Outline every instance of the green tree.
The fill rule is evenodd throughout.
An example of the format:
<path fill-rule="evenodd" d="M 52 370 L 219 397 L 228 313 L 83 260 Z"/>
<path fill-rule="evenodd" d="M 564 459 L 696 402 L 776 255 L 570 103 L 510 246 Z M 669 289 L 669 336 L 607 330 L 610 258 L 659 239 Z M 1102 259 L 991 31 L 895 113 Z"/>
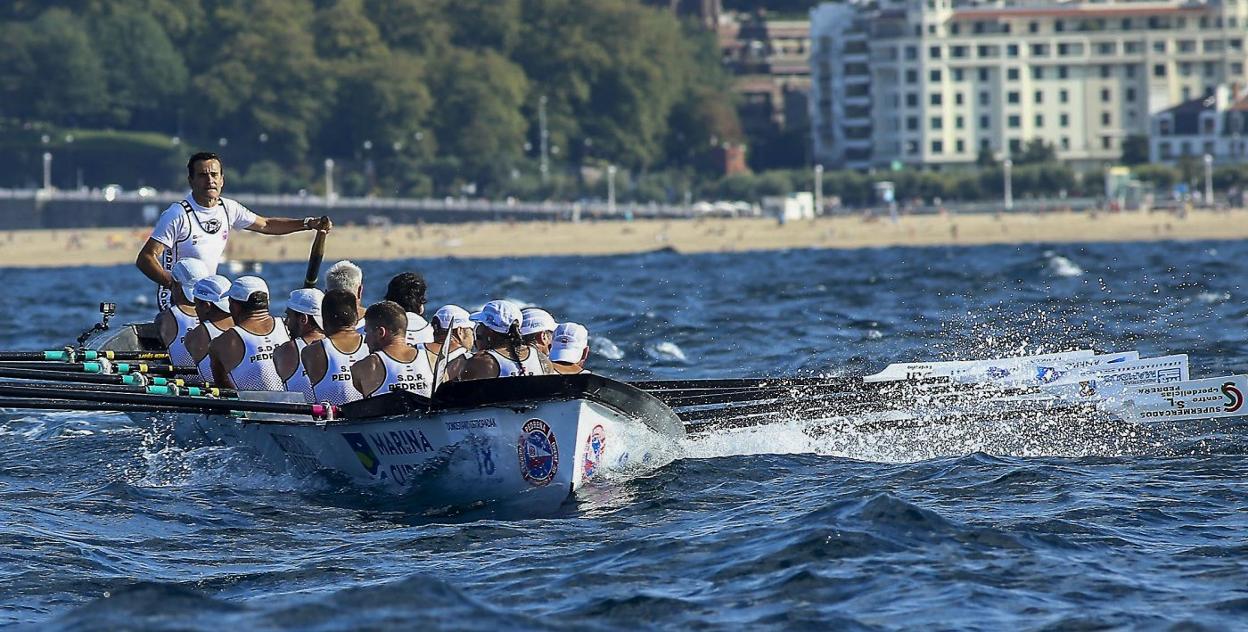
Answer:
<path fill-rule="evenodd" d="M 1039 138 L 1030 140 L 1023 146 L 1023 150 L 1018 156 L 1012 156 L 1014 163 L 1018 165 L 1023 165 L 1045 163 L 1056 161 L 1056 154 L 1055 147 Z"/>
<path fill-rule="evenodd" d="M 107 109 L 102 97 L 107 91 L 104 66 L 99 55 L 94 50 L 83 21 L 63 9 L 51 9 L 44 12 L 30 24 L 29 37 L 23 42 L 20 33 L 15 47 L 24 49 L 21 61 L 28 61 L 37 72 L 26 77 L 18 91 L 19 98 L 27 104 L 19 112 L 47 121 L 63 124 L 91 123 L 96 121 Z"/>
<path fill-rule="evenodd" d="M 99 97 L 107 102 L 109 123 L 126 126 L 134 115 L 141 116 L 150 121 L 157 119 L 167 124 L 171 119 L 170 110 L 177 107 L 177 99 L 187 90 L 188 72 L 183 59 L 158 22 L 147 13 L 125 11 L 125 6 L 109 5 L 90 19 L 93 44 L 100 58 L 110 60 L 103 67 L 108 90 Z M 135 46 L 134 42 L 142 42 L 142 46 Z"/>

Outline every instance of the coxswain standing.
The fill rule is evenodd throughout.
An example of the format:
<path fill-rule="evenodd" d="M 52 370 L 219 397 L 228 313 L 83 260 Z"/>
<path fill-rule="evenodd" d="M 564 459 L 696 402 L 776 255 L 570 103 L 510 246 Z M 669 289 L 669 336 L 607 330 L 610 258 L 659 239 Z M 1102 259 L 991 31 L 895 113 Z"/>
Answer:
<path fill-rule="evenodd" d="M 209 351 L 215 383 L 219 386 L 240 390 L 263 391 L 284 391 L 285 387 L 274 366 L 273 354 L 277 347 L 289 340 L 289 335 L 284 325 L 269 313 L 269 289 L 264 280 L 255 276 L 243 276 L 234 281 L 227 294 L 231 313 L 235 326 L 211 342 Z"/>
<path fill-rule="evenodd" d="M 311 385 L 301 361 L 301 352 L 310 344 L 325 338 L 321 324 L 324 293 L 315 287 L 294 290 L 287 301 L 284 322 L 293 339 L 279 346 L 274 353 L 274 362 L 279 375 L 285 384 L 287 391 L 301 393 L 307 401 L 312 401 L 313 397 Z"/>
<path fill-rule="evenodd" d="M 350 368 L 354 388 L 366 398 L 398 390 L 404 390 L 427 397 L 432 396 L 433 366 L 436 361 L 422 345 L 414 347 L 407 343 L 408 328 L 405 308 L 391 301 L 384 301 L 369 307 L 366 311 L 366 343 L 373 353 Z"/>
<path fill-rule="evenodd" d="M 295 219 L 289 218 L 269 218 L 257 215 L 235 200 L 221 197 L 224 180 L 221 158 L 214 153 L 200 152 L 191 156 L 187 164 L 190 195 L 167 208 L 160 216 L 149 238 L 136 258 L 136 265 L 141 272 L 158 285 L 157 304 L 160 310 L 168 309 L 176 283 L 171 274 L 173 263 L 188 257 L 200 259 L 207 267 L 209 274 L 215 274 L 232 229 L 248 230 L 269 235 L 283 235 L 306 230 L 331 230 L 332 224 L 328 217 Z"/>
<path fill-rule="evenodd" d="M 172 303 L 169 308 L 160 312 L 154 320 L 161 340 L 168 352 L 171 364 L 178 367 L 195 368 L 195 362 L 187 348 L 186 341 L 188 334 L 201 324 L 196 310 L 193 292 L 195 283 L 210 274 L 202 261 L 192 258 L 183 258 L 174 264 L 171 274 L 179 289 L 172 294 Z"/>
<path fill-rule="evenodd" d="M 589 354 L 588 333 L 586 327 L 574 322 L 567 322 L 559 325 L 555 330 L 550 355 L 550 359 L 555 372 L 562 374 L 572 374 L 589 373 L 585 366 Z"/>
<path fill-rule="evenodd" d="M 363 272 L 357 265 L 347 259 L 336 263 L 330 267 L 326 274 L 326 293 L 335 290 L 343 290 L 353 295 L 356 299 L 357 313 L 355 327 L 362 336 L 365 310 L 363 306 Z"/>
<path fill-rule="evenodd" d="M 232 284 L 224 276 L 212 275 L 197 282 L 193 289 L 196 312 L 201 324 L 188 334 L 186 346 L 201 378 L 209 382 L 215 382 L 209 354 L 211 342 L 233 327 L 234 323 L 229 310 L 229 302 L 226 296 Z"/>
<path fill-rule="evenodd" d="M 405 309 L 407 320 L 407 344 L 414 346 L 431 342 L 435 339 L 433 329 L 424 317 L 426 300 L 427 285 L 420 273 L 406 272 L 393 277 L 388 284 L 384 300 L 394 302 Z"/>
<path fill-rule="evenodd" d="M 476 336 L 478 352 L 464 362 L 462 369 L 451 380 L 471 380 L 501 377 L 541 375 L 553 373 L 548 360 L 537 350 L 524 344 L 520 332 L 522 313 L 520 307 L 510 301 L 496 300 L 486 304 L 481 311 L 471 315 L 470 320 L 476 323 Z"/>
<path fill-rule="evenodd" d="M 301 362 L 310 382 L 313 396 L 311 403 L 327 403 L 339 405 L 360 399 L 363 395 L 353 387 L 351 369 L 352 365 L 368 356 L 369 349 L 364 342 L 364 337 L 355 330 L 358 317 L 357 296 L 343 289 L 335 289 L 326 293 L 321 307 L 326 337 L 316 343 L 311 343 L 301 352 Z"/>
<path fill-rule="evenodd" d="M 522 322 L 520 332 L 526 345 L 537 349 L 548 356 L 550 351 L 553 333 L 557 327 L 557 323 L 549 313 L 539 308 L 531 307 L 522 309 Z"/>

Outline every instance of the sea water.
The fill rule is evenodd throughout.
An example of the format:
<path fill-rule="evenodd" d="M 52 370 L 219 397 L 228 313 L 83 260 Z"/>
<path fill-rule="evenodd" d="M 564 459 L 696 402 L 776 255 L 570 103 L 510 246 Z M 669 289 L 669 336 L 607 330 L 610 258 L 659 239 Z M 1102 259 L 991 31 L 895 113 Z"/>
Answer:
<path fill-rule="evenodd" d="M 813 436 L 794 423 L 715 433 L 685 443 L 669 464 L 586 487 L 554 515 L 522 516 L 412 508 L 333 481 L 294 478 L 230 447 L 184 446 L 119 414 L 3 411 L 0 422 L 0 625 L 62 628 L 291 629 L 712 628 L 735 629 L 980 629 L 1242 627 L 1248 608 L 1247 425 L 1224 421 L 1141 427 L 1090 419 L 968 420 L 964 423 Z M 1195 378 L 1248 371 L 1245 331 L 1248 243 L 1203 243 L 797 251 L 731 254 L 364 262 L 366 298 L 376 301 L 391 274 L 416 269 L 428 278 L 431 309 L 450 301 L 471 309 L 502 296 L 547 308 L 557 318 L 587 324 L 594 342 L 593 370 L 622 379 L 867 374 L 899 360 L 980 358 L 1073 348 L 1190 354 Z M 56 349 L 94 322 L 98 301 L 118 302 L 117 322 L 151 317 L 151 288 L 132 267 L 0 271 L 0 349 Z M 302 279 L 302 265 L 265 267 L 278 301 Z"/>

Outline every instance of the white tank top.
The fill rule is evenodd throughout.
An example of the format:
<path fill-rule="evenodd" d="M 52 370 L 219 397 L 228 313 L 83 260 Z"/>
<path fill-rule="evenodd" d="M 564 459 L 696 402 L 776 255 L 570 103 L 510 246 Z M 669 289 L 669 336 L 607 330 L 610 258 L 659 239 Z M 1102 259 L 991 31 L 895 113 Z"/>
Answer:
<path fill-rule="evenodd" d="M 337 405 L 361 399 L 362 395 L 354 388 L 350 367 L 370 354 L 362 338 L 356 350 L 346 353 L 339 351 L 332 343 L 328 337 L 320 341 L 327 357 L 327 370 L 321 380 L 311 386 L 315 403 L 326 402 Z"/>
<path fill-rule="evenodd" d="M 429 343 L 434 341 L 433 330 L 432 326 L 421 316 L 411 312 L 406 313 L 408 323 L 405 337 L 408 345 L 415 347 L 420 344 Z"/>
<path fill-rule="evenodd" d="M 273 326 L 269 334 L 259 335 L 251 333 L 239 326 L 232 328 L 239 335 L 244 345 L 244 354 L 239 364 L 228 373 L 237 390 L 270 391 L 284 391 L 285 387 L 273 362 L 273 353 L 277 346 L 289 341 L 289 334 L 282 323 L 273 318 Z"/>
<path fill-rule="evenodd" d="M 177 334 L 169 345 L 168 350 L 171 364 L 178 367 L 196 367 L 197 365 L 186 346 L 186 336 L 199 325 L 198 315 L 193 314 L 188 316 L 179 307 L 171 306 L 169 310 L 175 319 Z"/>
<path fill-rule="evenodd" d="M 423 347 L 417 347 L 417 353 L 411 362 L 405 363 L 397 361 L 384 352 L 373 354 L 379 356 L 386 370 L 386 377 L 382 384 L 370 396 L 383 394 L 397 390 L 405 390 L 427 397 L 431 396 L 432 378 L 432 372 L 427 352 Z"/>
<path fill-rule="evenodd" d="M 186 234 L 181 234 L 171 247 L 166 248 L 161 258 L 161 265 L 166 272 L 171 272 L 173 264 L 180 259 L 190 257 L 203 261 L 211 272 L 215 274 L 217 266 L 224 252 L 232 226 L 231 218 L 226 208 L 226 200 L 222 199 L 206 213 L 197 212 L 186 199 L 178 201 L 185 215 L 182 224 L 187 227 Z M 157 293 L 157 302 L 161 310 L 170 307 L 170 288 L 160 287 Z"/>
<path fill-rule="evenodd" d="M 211 366 L 210 355 L 206 353 L 203 358 L 201 358 L 197 364 L 200 377 L 209 382 L 214 382 L 214 377 Z M 210 341 L 214 340 L 225 332 L 210 321 L 206 321 L 202 323 L 208 332 Z"/>
<path fill-rule="evenodd" d="M 286 381 L 286 391 L 301 393 L 307 403 L 315 403 L 312 388 L 305 368 L 300 360 L 295 372 L 290 379 Z M 300 337 L 294 339 L 297 352 L 300 358 L 303 350 L 309 344 Z"/>
<path fill-rule="evenodd" d="M 523 366 L 523 375 L 544 375 L 545 373 L 539 358 L 539 351 L 530 346 L 528 357 L 518 364 L 509 358 L 509 354 L 503 354 L 493 350 L 487 352 L 494 356 L 499 366 L 499 377 L 517 376 L 521 375 L 520 367 Z"/>

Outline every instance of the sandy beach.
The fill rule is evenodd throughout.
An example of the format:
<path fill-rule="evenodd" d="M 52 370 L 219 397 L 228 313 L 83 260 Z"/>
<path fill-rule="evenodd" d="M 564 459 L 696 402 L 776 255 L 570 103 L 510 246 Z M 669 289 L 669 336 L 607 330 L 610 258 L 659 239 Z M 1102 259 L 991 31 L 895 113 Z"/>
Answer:
<path fill-rule="evenodd" d="M 865 219 L 861 216 L 830 217 L 779 224 L 776 220 L 712 218 L 685 220 L 484 223 L 405 225 L 385 227 L 337 226 L 327 241 L 326 261 L 348 258 L 365 260 L 455 256 L 469 258 L 565 255 L 610 255 L 668 249 L 683 253 L 755 251 L 800 248 L 866 248 L 870 247 L 1170 240 L 1239 239 L 1248 237 L 1248 209 L 1228 211 L 1192 211 L 1182 218 L 1170 213 L 1124 213 L 1092 215 L 1081 213 L 904 216 L 895 222 L 885 218 Z M 131 263 L 150 231 L 146 229 L 90 229 L 70 230 L 0 231 L 0 267 L 50 267 Z M 312 233 L 276 238 L 239 230 L 232 236 L 227 256 L 238 260 L 275 261 L 306 260 Z"/>

